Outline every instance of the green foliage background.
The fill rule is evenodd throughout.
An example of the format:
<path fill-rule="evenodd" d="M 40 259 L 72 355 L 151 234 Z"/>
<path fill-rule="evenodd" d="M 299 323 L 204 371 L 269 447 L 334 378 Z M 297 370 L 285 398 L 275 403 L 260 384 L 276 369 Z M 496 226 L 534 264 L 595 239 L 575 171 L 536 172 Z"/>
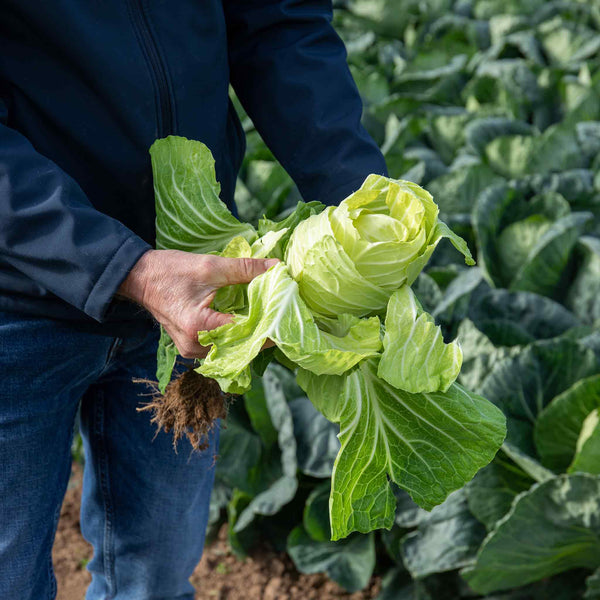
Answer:
<path fill-rule="evenodd" d="M 338 4 L 334 23 L 347 44 L 351 68 L 365 103 L 364 123 L 382 148 L 392 177 L 411 180 L 429 189 L 440 207 L 442 219 L 468 240 L 479 267 L 466 269 L 459 256 L 443 243 L 413 287 L 424 307 L 436 317 L 448 340 L 458 336 L 465 358 L 459 382 L 493 401 L 508 416 L 508 440 L 492 464 L 430 514 L 417 507 L 404 492 L 396 490 L 398 506 L 394 528 L 330 543 L 327 505 L 331 470 L 338 449 L 337 428 L 318 413 L 284 367 L 272 363 L 250 393 L 232 405 L 222 439 L 211 511 L 212 527 L 228 518 L 230 544 L 242 557 L 260 539 L 286 550 L 302 572 L 325 572 L 348 590 L 363 589 L 374 571 L 385 576 L 380 600 L 535 599 L 600 598 L 600 433 L 597 410 L 600 406 L 600 4 L 595 0 L 350 0 Z M 256 224 L 260 217 L 283 218 L 300 198 L 297 190 L 245 117 L 248 148 L 236 195 L 241 218 Z"/>

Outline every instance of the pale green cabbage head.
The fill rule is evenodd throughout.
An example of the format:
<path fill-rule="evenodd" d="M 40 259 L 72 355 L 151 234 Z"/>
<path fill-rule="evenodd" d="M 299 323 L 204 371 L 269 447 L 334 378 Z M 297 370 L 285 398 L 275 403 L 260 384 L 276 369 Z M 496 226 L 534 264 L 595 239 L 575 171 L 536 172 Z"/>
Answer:
<path fill-rule="evenodd" d="M 468 262 L 473 262 L 464 240 L 452 233 L 447 226 L 438 219 L 438 208 L 429 192 L 411 182 L 370 175 L 361 188 L 343 201 L 338 207 L 332 207 L 301 222 L 294 231 L 288 244 L 285 259 L 293 277 L 299 284 L 301 296 L 313 311 L 328 316 L 346 313 L 360 316 L 384 310 L 391 294 L 405 284 L 412 284 L 427 262 L 442 237 L 449 237 L 454 245 L 464 254 Z"/>

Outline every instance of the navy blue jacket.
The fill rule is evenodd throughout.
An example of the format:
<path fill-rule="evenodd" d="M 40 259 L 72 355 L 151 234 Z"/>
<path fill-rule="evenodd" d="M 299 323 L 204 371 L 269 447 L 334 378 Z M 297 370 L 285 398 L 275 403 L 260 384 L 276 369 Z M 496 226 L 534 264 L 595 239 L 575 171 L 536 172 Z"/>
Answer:
<path fill-rule="evenodd" d="M 331 26 L 332 9 L 330 0 L 59 0 L 0 0 L 0 309 L 69 320 L 113 336 L 147 324 L 149 318 L 138 306 L 112 298 L 128 271 L 154 241 L 154 204 L 148 148 L 156 138 L 173 133 L 205 142 L 215 155 L 223 200 L 232 207 L 235 181 L 245 149 L 244 134 L 227 94 L 230 82 L 270 148 L 298 185 L 304 198 L 334 204 L 358 187 L 369 172 L 385 173 L 385 160 L 360 124 L 362 104 L 346 63 L 345 47 Z"/>

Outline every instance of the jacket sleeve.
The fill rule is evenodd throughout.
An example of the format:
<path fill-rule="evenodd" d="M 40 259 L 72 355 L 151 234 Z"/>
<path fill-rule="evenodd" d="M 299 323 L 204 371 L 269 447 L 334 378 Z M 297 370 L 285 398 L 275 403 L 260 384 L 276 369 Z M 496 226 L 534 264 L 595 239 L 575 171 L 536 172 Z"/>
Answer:
<path fill-rule="evenodd" d="M 385 161 L 375 143 L 361 125 L 362 103 L 346 61 L 347 55 L 344 45 L 332 26 L 332 5 L 330 0 L 223 0 L 227 23 L 231 82 L 241 102 L 267 144 L 297 184 L 303 197 L 308 200 L 318 200 L 330 205 L 337 203 L 360 186 L 367 175 L 373 173 L 387 175 Z"/>
<path fill-rule="evenodd" d="M 6 108 L 0 99 L 0 262 L 7 263 L 58 296 L 100 322 L 120 284 L 136 261 L 150 246 L 118 221 L 95 210 L 77 183 L 54 163 L 37 152 L 24 136 L 4 124 L 6 117 Z"/>

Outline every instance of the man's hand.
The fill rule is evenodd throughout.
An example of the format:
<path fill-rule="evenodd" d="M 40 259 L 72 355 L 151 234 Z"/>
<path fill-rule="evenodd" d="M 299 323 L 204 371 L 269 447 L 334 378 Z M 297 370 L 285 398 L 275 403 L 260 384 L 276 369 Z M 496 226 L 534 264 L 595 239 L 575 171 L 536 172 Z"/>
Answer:
<path fill-rule="evenodd" d="M 215 328 L 231 321 L 233 316 L 211 310 L 210 305 L 218 289 L 225 286 L 248 282 L 278 263 L 276 259 L 225 258 L 217 256 L 196 254 L 174 250 L 150 250 L 141 257 L 119 288 L 118 294 L 134 301 L 146 308 L 164 327 L 173 340 L 183 358 L 203 358 L 208 350 L 197 342 L 197 331 Z"/>

